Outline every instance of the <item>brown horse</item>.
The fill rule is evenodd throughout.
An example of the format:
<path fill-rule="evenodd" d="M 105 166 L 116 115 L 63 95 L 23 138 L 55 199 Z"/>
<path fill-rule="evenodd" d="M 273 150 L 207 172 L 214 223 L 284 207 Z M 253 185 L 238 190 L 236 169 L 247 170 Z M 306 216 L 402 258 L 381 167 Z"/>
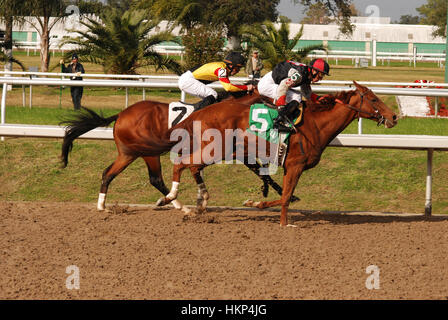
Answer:
<path fill-rule="evenodd" d="M 74 119 L 62 122 L 68 127 L 63 141 L 61 158 L 64 168 L 68 163 L 68 157 L 73 145 L 73 141 L 81 135 L 97 127 L 104 127 L 115 121 L 114 130 L 114 138 L 118 152 L 116 160 L 103 171 L 102 182 L 98 202 L 98 210 L 104 210 L 107 191 L 111 181 L 136 159 L 141 156 L 146 164 L 151 184 L 165 196 L 170 192 L 164 183 L 161 169 L 160 152 L 154 152 L 150 142 L 156 137 L 163 136 L 168 129 L 168 104 L 154 101 L 140 101 L 117 114 L 106 119 L 89 109 L 83 108 L 84 112 L 78 113 Z M 237 101 L 247 107 L 261 99 L 257 92 L 249 95 L 244 92 L 228 96 L 220 92 L 220 97 L 225 101 Z M 269 176 L 259 176 L 264 181 L 263 192 L 267 196 L 268 186 L 269 184 L 281 195 L 282 188 Z M 258 175 L 260 165 L 256 163 L 246 165 L 249 169 Z M 183 206 L 176 200 L 172 204 L 177 208 L 182 208 L 189 213 L 189 209 Z"/>
<path fill-rule="evenodd" d="M 284 163 L 283 190 L 281 199 L 268 202 L 247 202 L 246 205 L 256 207 L 261 209 L 279 205 L 282 205 L 280 223 L 284 227 L 288 224 L 287 212 L 294 190 L 303 171 L 315 167 L 319 162 L 322 154 L 327 145 L 355 119 L 360 117 L 370 119 L 389 128 L 395 126 L 397 122 L 397 115 L 391 110 L 369 89 L 354 82 L 356 89 L 351 91 L 343 92 L 329 97 L 330 103 L 325 107 L 319 104 L 308 103 L 303 114 L 303 123 L 296 126 L 298 133 L 290 135 L 289 150 Z M 202 136 L 208 129 L 217 130 L 221 136 L 225 136 L 225 129 L 239 129 L 243 131 L 247 128 L 249 117 L 249 109 L 240 103 L 233 101 L 229 102 L 222 102 L 193 114 L 185 121 L 178 125 L 177 128 L 183 128 L 191 136 L 196 122 L 200 121 L 201 125 L 200 129 Z M 177 198 L 181 174 L 185 168 L 190 168 L 199 187 L 203 199 L 207 200 L 209 196 L 203 180 L 199 173 L 211 160 L 202 154 L 205 149 L 213 149 L 209 139 L 201 139 L 200 146 L 195 148 L 193 138 L 189 149 L 194 151 L 186 155 L 187 160 L 174 165 L 171 191 L 165 198 L 161 198 L 159 202 L 165 204 Z M 167 149 L 176 145 L 176 141 L 169 142 L 166 136 L 164 143 L 160 143 L 160 148 Z M 248 141 L 244 140 L 244 151 L 247 159 L 254 147 L 248 145 Z M 226 154 L 224 142 L 219 153 L 215 150 L 215 154 L 222 155 Z M 257 148 L 263 139 L 256 138 Z"/>

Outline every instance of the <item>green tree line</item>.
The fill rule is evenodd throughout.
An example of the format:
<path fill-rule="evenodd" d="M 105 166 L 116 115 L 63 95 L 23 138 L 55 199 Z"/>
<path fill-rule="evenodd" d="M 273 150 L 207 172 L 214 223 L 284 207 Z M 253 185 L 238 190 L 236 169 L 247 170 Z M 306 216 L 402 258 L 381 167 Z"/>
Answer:
<path fill-rule="evenodd" d="M 56 23 L 66 19 L 73 13 L 68 9 L 70 5 L 77 7 L 83 19 L 81 23 L 88 31 L 73 30 L 75 35 L 63 43 L 75 44 L 83 60 L 102 65 L 105 72 L 134 74 L 140 67 L 153 66 L 157 69 L 165 68 L 178 74 L 192 66 L 222 58 L 228 50 L 238 50 L 247 55 L 251 48 L 256 47 L 261 52 L 261 57 L 270 66 L 283 59 L 303 59 L 312 49 L 325 49 L 321 47 L 310 47 L 298 52 L 292 50 L 300 40 L 302 29 L 295 37 L 289 33 L 289 23 L 284 17 L 280 17 L 277 8 L 280 0 L 263 0 L 242 2 L 238 0 L 219 0 L 215 1 L 203 0 L 110 0 L 105 4 L 98 1 L 74 0 L 0 0 L 0 16 L 6 26 L 2 52 L 0 59 L 6 63 L 6 67 L 11 70 L 11 63 L 16 63 L 22 66 L 12 55 L 12 23 L 31 23 L 40 36 L 40 49 L 41 71 L 51 70 L 49 44 L 52 30 Z M 317 6 L 335 17 L 344 33 L 350 33 L 352 29 L 349 19 L 355 10 L 350 0 L 290 0 L 302 4 L 304 8 L 313 9 Z M 437 25 L 439 33 L 445 30 L 446 19 L 441 19 L 441 11 L 446 12 L 446 0 L 428 0 L 428 4 L 418 8 L 424 17 L 423 21 Z M 170 57 L 162 56 L 153 50 L 154 46 L 165 41 L 172 41 L 185 45 L 186 61 L 181 65 Z M 160 32 L 157 26 L 162 20 L 169 21 L 167 30 Z M 174 27 L 180 27 L 180 37 L 176 37 L 171 33 Z M 228 45 L 223 49 L 225 41 Z"/>

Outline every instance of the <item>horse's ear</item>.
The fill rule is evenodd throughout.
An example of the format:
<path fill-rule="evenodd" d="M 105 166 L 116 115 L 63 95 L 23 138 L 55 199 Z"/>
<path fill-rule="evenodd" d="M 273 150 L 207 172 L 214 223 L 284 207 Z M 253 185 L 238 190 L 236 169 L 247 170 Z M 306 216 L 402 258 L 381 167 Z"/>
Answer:
<path fill-rule="evenodd" d="M 366 88 L 356 82 L 354 79 L 353 82 L 356 87 L 356 88 L 360 89 L 364 89 Z"/>

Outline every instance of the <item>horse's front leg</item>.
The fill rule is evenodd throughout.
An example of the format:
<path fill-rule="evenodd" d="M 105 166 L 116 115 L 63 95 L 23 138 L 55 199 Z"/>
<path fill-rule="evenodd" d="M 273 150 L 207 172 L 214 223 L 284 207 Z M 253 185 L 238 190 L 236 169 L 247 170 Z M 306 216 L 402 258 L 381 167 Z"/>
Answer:
<path fill-rule="evenodd" d="M 272 178 L 269 174 L 262 175 L 260 170 L 262 167 L 257 161 L 255 164 L 251 164 L 245 163 L 245 166 L 248 168 L 258 176 L 263 182 L 262 190 L 264 198 L 265 197 L 267 197 L 269 189 L 270 185 L 281 197 L 282 193 L 282 187 L 277 184 Z M 300 198 L 293 195 L 291 198 L 291 202 L 299 201 L 301 199 Z M 249 201 L 251 200 L 246 200 Z"/>
<path fill-rule="evenodd" d="M 280 205 L 282 206 L 280 222 L 281 226 L 285 226 L 288 225 L 287 213 L 292 196 L 300 176 L 303 171 L 303 165 L 299 166 L 294 166 L 287 169 L 285 174 L 283 178 L 283 190 L 281 199 L 272 201 L 266 201 L 255 202 L 251 200 L 247 200 L 243 205 L 250 207 L 255 207 L 261 209 L 269 208 Z"/>

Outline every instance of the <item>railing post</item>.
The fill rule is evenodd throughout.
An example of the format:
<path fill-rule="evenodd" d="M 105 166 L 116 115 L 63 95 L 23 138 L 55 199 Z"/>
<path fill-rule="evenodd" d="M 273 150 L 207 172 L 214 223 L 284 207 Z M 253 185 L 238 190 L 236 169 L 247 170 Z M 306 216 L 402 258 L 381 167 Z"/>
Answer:
<path fill-rule="evenodd" d="M 30 83 L 30 92 L 29 105 L 30 110 L 32 107 L 32 86 Z"/>
<path fill-rule="evenodd" d="M 125 90 L 126 94 L 125 103 L 125 108 L 129 107 L 128 106 L 129 100 L 128 91 L 128 87 L 126 87 Z"/>
<path fill-rule="evenodd" d="M 435 97 L 435 117 L 437 117 L 438 111 L 438 101 L 439 103 L 438 98 L 440 97 Z"/>
<path fill-rule="evenodd" d="M 146 89 L 147 88 L 143 87 L 143 95 L 142 99 L 145 100 L 146 100 Z M 142 82 L 146 82 L 144 78 L 141 79 Z"/>
<path fill-rule="evenodd" d="M 425 216 L 430 216 L 432 212 L 432 199 L 431 195 L 432 191 L 432 167 L 433 153 L 433 149 L 428 149 L 427 152 L 427 170 L 426 185 L 426 189 L 425 210 Z"/>
<path fill-rule="evenodd" d="M 6 100 L 7 84 L 5 83 L 3 83 L 2 95 L 1 104 L 1 124 L 5 124 L 5 116 L 6 104 Z"/>
<path fill-rule="evenodd" d="M 22 102 L 24 108 L 26 105 L 26 89 L 25 85 L 22 85 Z"/>
<path fill-rule="evenodd" d="M 186 96 L 185 92 L 183 91 L 181 91 L 181 100 L 180 98 L 181 102 L 185 102 Z"/>
<path fill-rule="evenodd" d="M 5 83 L 3 83 L 2 95 L 1 104 L 1 124 L 4 124 L 5 122 L 6 100 L 7 84 Z M 2 136 L 0 139 L 2 141 L 4 141 L 4 137 Z"/>

